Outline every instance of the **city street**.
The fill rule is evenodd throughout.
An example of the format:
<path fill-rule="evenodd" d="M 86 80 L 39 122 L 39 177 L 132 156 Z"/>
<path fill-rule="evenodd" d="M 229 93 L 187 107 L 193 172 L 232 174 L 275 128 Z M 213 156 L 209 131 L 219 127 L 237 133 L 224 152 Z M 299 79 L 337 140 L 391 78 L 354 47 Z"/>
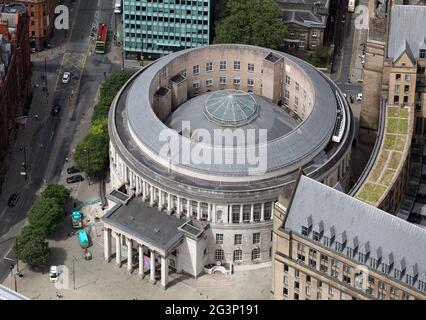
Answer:
<path fill-rule="evenodd" d="M 121 66 L 111 64 L 106 55 L 93 55 L 93 44 L 90 37 L 93 26 L 96 30 L 98 22 L 112 23 L 112 1 L 108 0 L 88 1 L 74 1 L 69 0 L 63 2 L 70 7 L 70 19 L 71 29 L 67 31 L 61 30 L 55 30 L 55 34 L 52 40 L 53 49 L 46 50 L 32 55 L 33 69 L 32 83 L 34 87 L 34 93 L 26 128 L 18 131 L 17 137 L 11 156 L 11 166 L 5 179 L 0 197 L 0 282 L 10 273 L 10 266 L 14 264 L 13 255 L 10 251 L 14 238 L 23 224 L 27 212 L 34 200 L 39 189 L 48 181 L 57 182 L 66 158 L 70 150 L 70 146 L 77 127 L 93 104 L 99 85 L 104 79 L 104 75 L 119 70 Z M 20 151 L 21 146 L 25 148 L 28 176 L 27 180 L 20 175 L 21 165 L 24 161 L 24 152 Z M 19 193 L 20 197 L 17 205 L 13 208 L 6 207 L 9 196 L 14 193 Z M 54 102 L 61 105 L 60 116 L 51 115 L 51 107 Z M 66 71 L 71 72 L 71 78 L 68 84 L 61 83 L 62 74 Z M 46 62 L 47 85 L 48 97 L 42 89 L 45 82 L 42 77 L 45 72 L 45 60 Z"/>

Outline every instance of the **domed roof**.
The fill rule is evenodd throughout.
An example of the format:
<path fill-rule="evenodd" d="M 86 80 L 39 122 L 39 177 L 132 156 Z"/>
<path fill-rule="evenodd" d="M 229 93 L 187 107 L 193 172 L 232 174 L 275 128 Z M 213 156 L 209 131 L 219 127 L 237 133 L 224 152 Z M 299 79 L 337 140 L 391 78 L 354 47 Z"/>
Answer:
<path fill-rule="evenodd" d="M 213 92 L 206 100 L 204 111 L 205 116 L 210 120 L 222 126 L 238 127 L 249 123 L 257 116 L 258 106 L 255 100 L 250 94 L 240 90 L 229 89 Z"/>

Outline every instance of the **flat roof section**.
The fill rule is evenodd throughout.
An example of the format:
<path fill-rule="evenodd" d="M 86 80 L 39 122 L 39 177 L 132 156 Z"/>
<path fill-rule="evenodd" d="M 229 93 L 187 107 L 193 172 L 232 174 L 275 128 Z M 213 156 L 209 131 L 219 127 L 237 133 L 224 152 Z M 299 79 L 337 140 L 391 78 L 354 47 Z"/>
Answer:
<path fill-rule="evenodd" d="M 124 231 L 137 238 L 157 248 L 166 252 L 173 250 L 176 244 L 178 244 L 184 235 L 177 229 L 187 222 L 171 215 L 167 215 L 150 206 L 143 202 L 141 198 L 135 198 L 126 205 L 118 204 L 111 209 L 101 220 L 105 223 Z"/>

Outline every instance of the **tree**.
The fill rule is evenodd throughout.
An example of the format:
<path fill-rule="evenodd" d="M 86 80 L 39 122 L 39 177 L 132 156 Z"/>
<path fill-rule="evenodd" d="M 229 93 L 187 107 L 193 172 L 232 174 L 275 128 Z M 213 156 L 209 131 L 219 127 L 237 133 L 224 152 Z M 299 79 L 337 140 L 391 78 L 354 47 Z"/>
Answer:
<path fill-rule="evenodd" d="M 14 251 L 18 259 L 24 262 L 32 269 L 43 263 L 47 262 L 50 256 L 50 252 L 48 244 L 43 235 L 36 227 L 32 225 L 28 225 L 23 228 L 20 233 L 15 240 L 14 245 Z"/>
<path fill-rule="evenodd" d="M 57 200 L 58 204 L 63 208 L 69 199 L 70 195 L 70 190 L 63 186 L 58 184 L 53 183 L 49 183 L 46 188 L 41 194 L 41 197 L 46 198 L 52 198 Z"/>
<path fill-rule="evenodd" d="M 51 198 L 39 197 L 29 211 L 28 216 L 28 220 L 33 227 L 37 229 L 40 234 L 46 237 L 52 233 L 58 226 L 62 224 L 64 215 L 63 214 L 63 209 L 56 199 Z"/>
<path fill-rule="evenodd" d="M 324 47 L 319 47 L 315 49 L 313 53 L 308 57 L 308 62 L 317 67 L 326 67 L 328 61 L 330 48 L 326 46 L 322 46 Z"/>
<path fill-rule="evenodd" d="M 74 159 L 78 167 L 90 175 L 95 176 L 101 173 L 107 169 L 109 163 L 108 150 L 109 144 L 109 140 L 108 135 L 96 134 L 97 128 L 94 128 L 95 133 L 91 132 L 77 145 L 76 150 L 74 155 Z"/>
<path fill-rule="evenodd" d="M 281 9 L 275 0 L 248 0 L 244 1 L 238 0 L 227 0 L 226 5 L 226 15 L 217 24 L 215 31 L 216 32 L 215 43 L 237 43 L 255 45 L 268 48 L 277 49 L 279 48 L 283 38 L 285 37 L 287 30 L 280 19 L 281 15 Z"/>

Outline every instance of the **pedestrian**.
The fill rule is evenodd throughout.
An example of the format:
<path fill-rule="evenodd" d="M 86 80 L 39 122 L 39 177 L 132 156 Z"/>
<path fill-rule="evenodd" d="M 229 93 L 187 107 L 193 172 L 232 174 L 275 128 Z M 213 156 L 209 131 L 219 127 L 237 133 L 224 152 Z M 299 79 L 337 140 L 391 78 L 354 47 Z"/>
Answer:
<path fill-rule="evenodd" d="M 35 119 L 38 120 L 38 114 L 35 114 Z"/>
<path fill-rule="evenodd" d="M 68 156 L 67 158 L 66 156 L 65 161 L 68 162 L 69 160 Z"/>

